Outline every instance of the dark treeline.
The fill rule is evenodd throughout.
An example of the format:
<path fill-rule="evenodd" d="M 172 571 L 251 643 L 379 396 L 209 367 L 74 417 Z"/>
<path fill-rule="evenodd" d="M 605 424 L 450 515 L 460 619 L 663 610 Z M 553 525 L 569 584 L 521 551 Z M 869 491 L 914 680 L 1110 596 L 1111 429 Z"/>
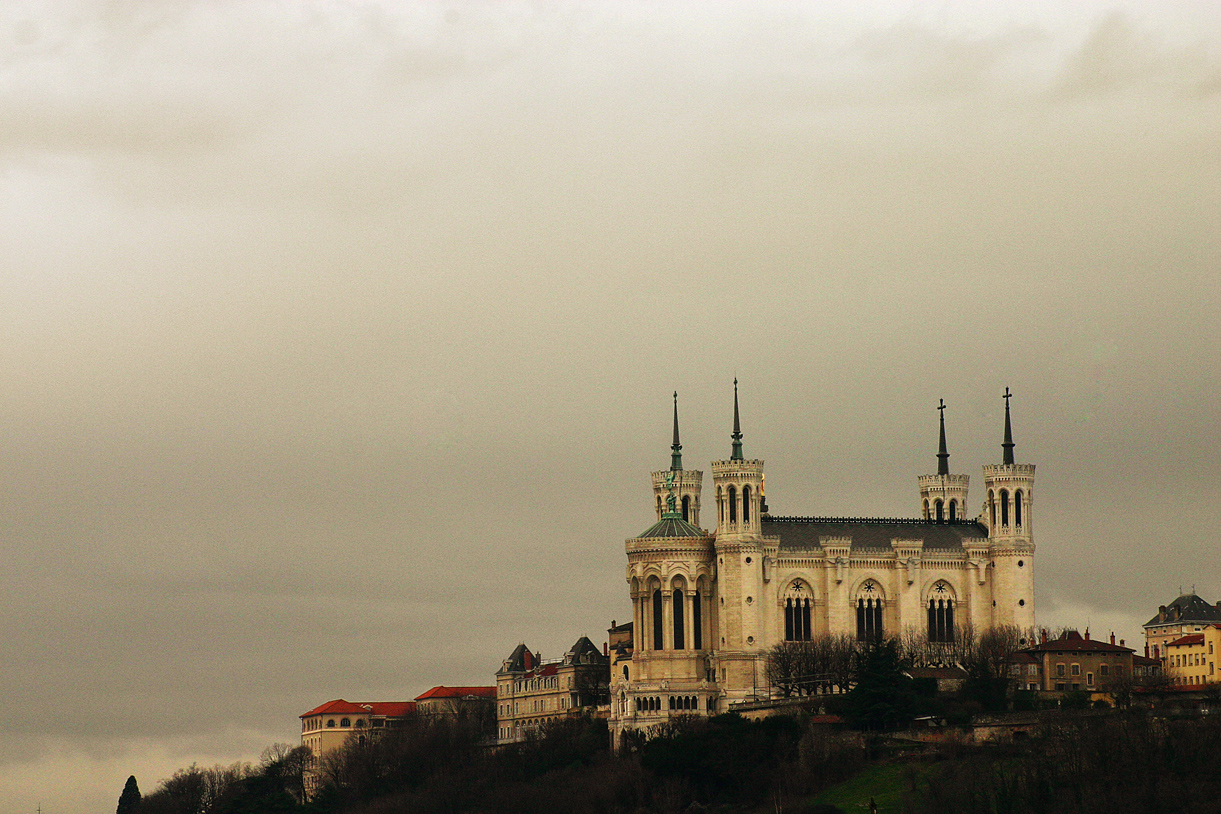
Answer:
<path fill-rule="evenodd" d="M 1150 814 L 1221 814 L 1221 720 L 1216 715 L 1175 720 L 1129 712 L 1048 723 L 1035 737 L 1020 744 L 979 748 L 938 764 L 915 799 L 913 814 L 1111 814 L 1120 811 Z"/>
<path fill-rule="evenodd" d="M 620 756 L 610 752 L 607 722 L 589 717 L 556 721 L 525 742 L 500 749 L 488 748 L 484 729 L 463 718 L 425 717 L 362 743 L 354 740 L 326 756 L 317 768 L 321 786 L 310 801 L 302 793 L 309 752 L 282 746 L 271 749 L 258 765 L 182 769 L 139 802 L 139 814 L 244 814 L 256 812 L 301 812 L 305 814 L 435 814 L 457 812 L 532 814 L 545 810 L 587 814 L 644 814 L 690 810 L 691 805 L 753 807 L 764 801 L 798 812 L 797 801 L 853 774 L 867 757 L 857 736 L 807 725 L 798 717 L 776 717 L 753 723 L 733 714 L 710 718 L 676 718 L 653 738 L 632 741 Z"/>
<path fill-rule="evenodd" d="M 273 747 L 258 765 L 182 769 L 137 804 L 139 814 L 252 814 L 256 812 L 299 812 L 303 814 L 440 814 L 444 813 L 531 814 L 546 810 L 588 814 L 657 814 L 705 809 L 728 812 L 835 812 L 811 803 L 814 795 L 881 761 L 906 761 L 905 798 L 899 809 L 907 814 L 1111 814 L 1118 809 L 1153 814 L 1221 814 L 1221 719 L 1207 716 L 1177 720 L 1150 716 L 1146 712 L 1050 713 L 1042 726 L 1022 742 L 975 745 L 954 738 L 921 751 L 912 745 L 898 746 L 882 735 L 830 729 L 800 717 L 779 716 L 752 723 L 736 715 L 674 719 L 651 739 L 634 741 L 617 757 L 609 751 L 606 722 L 589 718 L 558 721 L 527 742 L 503 749 L 488 749 L 481 729 L 461 719 L 435 717 L 331 753 L 322 765 L 322 787 L 312 800 L 304 800 L 302 783 L 308 754 L 299 748 Z"/>

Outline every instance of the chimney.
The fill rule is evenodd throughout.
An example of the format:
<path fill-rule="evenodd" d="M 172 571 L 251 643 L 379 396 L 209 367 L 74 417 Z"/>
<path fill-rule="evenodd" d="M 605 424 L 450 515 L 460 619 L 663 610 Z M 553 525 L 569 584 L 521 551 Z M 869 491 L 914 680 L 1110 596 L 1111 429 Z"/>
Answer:
<path fill-rule="evenodd" d="M 1159 621 L 1163 622 L 1166 621 L 1167 615 L 1167 609 L 1164 605 L 1159 607 Z"/>
<path fill-rule="evenodd" d="M 1090 633 L 1088 627 L 1087 627 L 1085 631 L 1084 638 L 1087 641 L 1091 640 L 1090 639 Z"/>
<path fill-rule="evenodd" d="M 1148 644 L 1147 642 L 1144 648 L 1144 654 L 1145 658 L 1149 658 L 1150 656 L 1150 649 Z"/>
<path fill-rule="evenodd" d="M 1125 646 L 1124 643 L 1124 639 L 1120 639 L 1119 641 L 1119 645 L 1122 647 Z"/>
<path fill-rule="evenodd" d="M 1110 634 L 1110 638 L 1109 640 L 1111 645 L 1115 645 L 1116 641 L 1116 638 L 1114 633 L 1113 630 Z"/>
<path fill-rule="evenodd" d="M 1040 632 L 1040 640 L 1043 644 L 1047 643 L 1048 639 L 1048 632 L 1046 628 L 1042 628 Z"/>
<path fill-rule="evenodd" d="M 604 657 L 609 655 L 608 647 L 608 643 L 604 641 L 603 649 L 603 653 Z"/>

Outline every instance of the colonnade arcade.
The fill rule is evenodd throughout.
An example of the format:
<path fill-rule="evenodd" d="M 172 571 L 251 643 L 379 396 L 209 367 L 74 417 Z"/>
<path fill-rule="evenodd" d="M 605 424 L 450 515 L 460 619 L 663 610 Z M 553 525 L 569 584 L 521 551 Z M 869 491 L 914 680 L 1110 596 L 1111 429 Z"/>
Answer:
<path fill-rule="evenodd" d="M 634 618 L 634 629 L 641 632 L 641 648 L 649 650 L 703 650 L 710 639 L 709 611 L 712 600 L 707 577 L 700 575 L 693 587 L 686 576 L 676 574 L 663 584 L 659 576 L 650 576 L 642 583 L 640 579 L 633 577 L 631 584 Z"/>

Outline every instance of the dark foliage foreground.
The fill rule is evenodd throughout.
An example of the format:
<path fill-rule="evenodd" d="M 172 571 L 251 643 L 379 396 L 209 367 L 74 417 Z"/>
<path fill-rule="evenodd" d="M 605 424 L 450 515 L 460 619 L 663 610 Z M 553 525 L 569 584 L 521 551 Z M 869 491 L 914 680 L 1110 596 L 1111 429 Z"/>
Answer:
<path fill-rule="evenodd" d="M 450 814 L 457 812 L 524 814 L 552 811 L 580 814 L 643 814 L 697 810 L 810 812 L 809 798 L 865 768 L 887 737 L 836 731 L 785 716 L 751 722 L 732 714 L 715 717 L 675 719 L 654 738 L 631 742 L 623 755 L 612 755 L 605 721 L 578 719 L 557 722 L 527 742 L 499 750 L 487 747 L 483 727 L 457 718 L 422 719 L 407 727 L 330 753 L 319 767 L 323 789 L 313 800 L 304 801 L 302 783 L 309 753 L 283 746 L 268 751 L 260 765 L 182 769 L 137 804 L 138 814 L 242 814 L 257 812 L 300 812 L 306 814 Z M 1116 810 L 1154 814 L 1221 814 L 1221 717 L 1169 720 L 1132 713 L 1055 719 L 1026 742 L 975 747 L 958 742 L 947 756 L 911 765 L 904 810 L 916 814 L 1113 814 Z"/>
<path fill-rule="evenodd" d="M 655 738 L 633 742 L 622 756 L 611 754 L 606 721 L 591 719 L 557 721 L 526 742 L 498 750 L 487 747 L 482 726 L 458 718 L 422 718 L 411 725 L 361 742 L 353 741 L 327 756 L 317 768 L 323 786 L 313 800 L 304 801 L 302 781 L 309 754 L 300 749 L 276 748 L 258 765 L 182 769 L 141 802 L 139 814 L 245 814 L 249 812 L 298 812 L 313 814 L 438 814 L 456 812 L 532 814 L 545 810 L 587 814 L 639 814 L 686 811 L 695 803 L 706 807 L 783 805 L 844 778 L 860 767 L 865 755 L 857 737 L 810 727 L 793 718 L 774 718 L 755 723 L 731 714 L 710 719 L 678 718 Z"/>
<path fill-rule="evenodd" d="M 1175 720 L 1131 714 L 1079 719 L 1046 726 L 1038 736 L 1019 745 L 978 750 L 940 765 L 926 788 L 922 789 L 916 810 L 922 814 L 1113 814 L 1118 811 L 1145 814 L 1221 814 L 1221 719 L 1216 716 Z"/>

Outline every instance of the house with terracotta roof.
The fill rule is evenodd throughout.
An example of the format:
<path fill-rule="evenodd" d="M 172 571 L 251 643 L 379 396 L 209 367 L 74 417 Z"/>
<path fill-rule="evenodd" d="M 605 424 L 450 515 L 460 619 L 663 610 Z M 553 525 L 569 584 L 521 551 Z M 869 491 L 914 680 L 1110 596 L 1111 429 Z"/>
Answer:
<path fill-rule="evenodd" d="M 302 745 L 309 747 L 316 758 L 324 753 L 340 746 L 351 735 L 360 736 L 372 732 L 397 727 L 417 711 L 416 702 L 349 702 L 343 699 L 337 699 L 321 705 L 299 716 L 302 722 Z"/>
<path fill-rule="evenodd" d="M 324 753 L 340 748 L 351 736 L 360 740 L 400 726 L 417 713 L 416 702 L 349 702 L 343 699 L 337 699 L 325 703 L 299 716 L 302 723 L 301 743 L 310 749 L 315 766 Z M 316 784 L 316 777 L 312 771 L 306 774 L 306 791 L 312 794 Z"/>
<path fill-rule="evenodd" d="M 1198 687 L 1221 681 L 1221 674 L 1217 669 L 1218 656 L 1221 652 L 1221 624 L 1204 626 L 1201 632 L 1184 635 L 1166 643 L 1164 649 L 1164 671 L 1173 686 L 1180 687 Z"/>
<path fill-rule="evenodd" d="M 474 710 L 483 704 L 490 705 L 496 697 L 496 686 L 470 686 L 450 687 L 442 685 L 434 687 L 414 699 L 418 712 L 425 714 L 448 714 L 455 715 L 461 712 Z"/>
<path fill-rule="evenodd" d="M 1088 629 L 1083 637 L 1077 630 L 1067 630 L 1059 638 L 1048 640 L 1045 631 L 1041 643 L 1017 652 L 1010 661 L 1010 673 L 1018 689 L 1058 692 L 1078 691 L 1095 692 L 1105 691 L 1108 683 L 1134 675 L 1134 649 L 1116 643 L 1113 633 L 1109 642 L 1091 639 Z"/>

